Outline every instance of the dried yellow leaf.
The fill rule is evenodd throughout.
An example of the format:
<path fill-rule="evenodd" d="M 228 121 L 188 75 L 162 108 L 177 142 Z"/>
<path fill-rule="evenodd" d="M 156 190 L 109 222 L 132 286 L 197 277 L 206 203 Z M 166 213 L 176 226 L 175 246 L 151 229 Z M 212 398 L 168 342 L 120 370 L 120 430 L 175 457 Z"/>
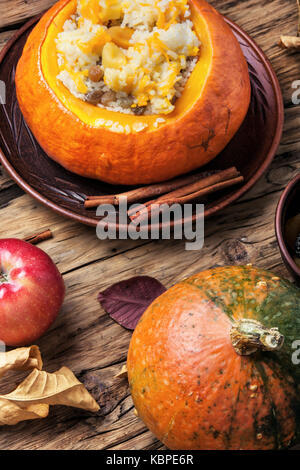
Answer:
<path fill-rule="evenodd" d="M 45 404 L 39 405 L 30 405 L 24 408 L 8 400 L 0 398 L 0 425 L 13 425 L 18 423 L 21 421 L 29 420 L 47 417 L 49 412 L 49 405 Z"/>
<path fill-rule="evenodd" d="M 41 370 L 43 365 L 41 355 L 38 346 L 31 346 L 29 347 L 20 348 L 7 352 L 0 352 L 0 377 L 4 375 L 7 371 L 12 370 L 27 370 L 36 368 Z"/>
<path fill-rule="evenodd" d="M 297 0 L 298 20 L 298 29 L 297 36 L 281 36 L 280 38 L 279 45 L 284 48 L 289 49 L 299 50 L 300 48 L 300 0 Z"/>
<path fill-rule="evenodd" d="M 289 49 L 300 49 L 300 37 L 296 36 L 281 36 L 280 39 L 279 45 L 284 48 Z"/>
<path fill-rule="evenodd" d="M 126 378 L 128 377 L 128 373 L 127 366 L 125 365 L 123 365 L 121 369 L 115 376 L 117 378 L 121 378 L 126 377 Z"/>
<path fill-rule="evenodd" d="M 33 346 L 30 348 L 22 348 L 6 353 L 2 358 L 4 362 L 2 368 L 0 364 L 0 375 L 11 369 L 24 370 L 34 367 L 34 369 L 18 387 L 11 393 L 4 395 L 0 395 L 0 425 L 11 425 L 16 424 L 21 421 L 47 417 L 49 410 L 49 405 L 65 405 L 84 409 L 93 412 L 99 411 L 99 407 L 97 403 L 84 386 L 75 376 L 70 369 L 63 367 L 55 373 L 49 373 L 39 370 L 42 366 L 42 361 L 38 347 Z"/>

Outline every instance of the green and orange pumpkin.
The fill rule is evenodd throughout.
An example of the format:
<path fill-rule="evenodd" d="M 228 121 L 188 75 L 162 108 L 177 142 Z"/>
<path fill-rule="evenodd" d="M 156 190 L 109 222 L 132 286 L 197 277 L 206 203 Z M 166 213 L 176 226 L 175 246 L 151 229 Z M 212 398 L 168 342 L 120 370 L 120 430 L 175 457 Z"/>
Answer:
<path fill-rule="evenodd" d="M 300 411 L 299 387 L 300 371 L 296 341 L 300 339 L 300 291 L 290 283 L 269 272 L 248 266 L 218 268 L 203 272 L 178 283 L 155 300 L 143 315 L 134 332 L 130 345 L 127 364 L 129 381 L 133 400 L 139 416 L 156 436 L 170 449 L 274 449 L 285 448 L 299 441 Z"/>

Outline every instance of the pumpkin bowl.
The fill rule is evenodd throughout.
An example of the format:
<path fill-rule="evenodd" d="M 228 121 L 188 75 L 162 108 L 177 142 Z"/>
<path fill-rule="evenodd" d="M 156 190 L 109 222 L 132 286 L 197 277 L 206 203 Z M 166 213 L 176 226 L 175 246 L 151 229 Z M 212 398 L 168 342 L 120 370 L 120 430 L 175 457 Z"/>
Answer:
<path fill-rule="evenodd" d="M 177 284 L 156 299 L 148 308 L 141 318 L 132 336 L 127 359 L 128 376 L 132 397 L 138 415 L 152 432 L 170 449 L 185 450 L 261 450 L 285 448 L 299 441 L 300 420 L 299 409 L 300 404 L 298 387 L 300 376 L 299 362 L 300 314 L 300 291 L 292 284 L 267 271 L 250 266 L 231 266 L 212 269 L 195 275 Z"/>
<path fill-rule="evenodd" d="M 216 157 L 234 136 L 245 118 L 250 100 L 250 82 L 247 64 L 237 39 L 221 15 L 203 0 L 190 0 L 191 16 L 196 34 L 201 42 L 200 57 L 171 113 L 163 116 L 164 122 L 157 125 L 158 114 L 141 116 L 126 114 L 97 107 L 73 95 L 57 78 L 59 70 L 55 42 L 58 33 L 62 31 L 64 23 L 76 12 L 77 0 L 60 0 L 41 19 L 29 36 L 17 67 L 15 80 L 18 102 L 27 123 L 41 146 L 50 157 L 70 171 L 85 177 L 98 179 L 113 184 L 131 185 L 152 183 L 167 180 L 202 166 Z"/>
<path fill-rule="evenodd" d="M 286 228 L 288 220 L 297 215 L 300 214 L 299 204 L 300 194 L 300 174 L 297 174 L 290 182 L 283 192 L 281 196 L 276 210 L 275 225 L 276 235 L 281 255 L 286 266 L 298 284 L 300 284 L 300 267 L 295 262 L 293 258 L 293 247 L 287 240 Z M 292 243 L 296 243 L 294 239 Z"/>

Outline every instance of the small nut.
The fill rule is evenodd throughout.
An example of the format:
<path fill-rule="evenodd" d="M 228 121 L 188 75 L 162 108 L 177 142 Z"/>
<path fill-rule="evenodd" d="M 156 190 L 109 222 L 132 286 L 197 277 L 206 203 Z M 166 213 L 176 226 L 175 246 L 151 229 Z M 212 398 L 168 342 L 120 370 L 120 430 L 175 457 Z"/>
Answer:
<path fill-rule="evenodd" d="M 96 66 L 91 66 L 89 69 L 89 76 L 90 80 L 94 82 L 98 82 L 103 78 L 104 74 L 103 70 L 101 69 L 100 65 L 94 65 Z"/>

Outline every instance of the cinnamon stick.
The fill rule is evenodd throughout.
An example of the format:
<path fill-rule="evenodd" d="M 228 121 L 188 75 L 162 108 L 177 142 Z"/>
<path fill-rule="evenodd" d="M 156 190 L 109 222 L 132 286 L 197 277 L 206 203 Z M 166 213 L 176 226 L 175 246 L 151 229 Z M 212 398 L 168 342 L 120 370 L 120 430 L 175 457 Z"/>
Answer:
<path fill-rule="evenodd" d="M 240 176 L 240 174 L 234 166 L 230 168 L 226 169 L 214 174 L 208 176 L 193 183 L 184 186 L 178 189 L 160 197 L 159 200 L 162 201 L 166 198 L 170 199 L 174 198 L 178 198 L 192 193 L 200 190 L 209 186 Z M 148 201 L 147 205 L 150 203 Z"/>
<path fill-rule="evenodd" d="M 159 196 L 169 192 L 180 188 L 186 185 L 190 184 L 199 180 L 199 178 L 204 177 L 204 172 L 195 174 L 178 178 L 165 182 L 146 186 L 135 189 L 115 196 L 115 204 L 118 205 L 120 196 L 127 196 L 127 203 L 133 203 L 138 201 L 144 199 L 155 196 Z"/>
<path fill-rule="evenodd" d="M 35 245 L 43 241 L 49 240 L 49 239 L 53 238 L 53 235 L 50 229 L 45 230 L 45 231 L 25 237 L 23 240 Z"/>
<path fill-rule="evenodd" d="M 189 184 L 185 186 L 162 196 L 157 199 L 146 202 L 141 206 L 141 212 L 145 206 L 150 206 L 154 203 L 162 203 L 166 200 L 173 201 L 201 190 L 217 184 L 240 176 L 240 174 L 235 167 L 232 167 L 214 174 L 208 176 L 193 183 Z M 138 207 L 129 210 L 128 215 L 130 218 L 132 214 L 136 214 L 139 209 Z"/>
<path fill-rule="evenodd" d="M 192 175 L 180 177 L 169 181 L 145 186 L 141 187 L 125 192 L 114 195 L 104 196 L 87 196 L 84 205 L 87 209 L 88 208 L 96 207 L 101 204 L 110 204 L 119 205 L 120 197 L 127 197 L 127 203 L 132 203 L 152 197 L 161 195 L 170 192 L 197 181 L 211 174 L 207 172 L 200 172 Z"/>
<path fill-rule="evenodd" d="M 115 196 L 113 195 L 108 195 L 106 196 L 88 196 L 86 200 L 84 202 L 84 207 L 86 208 L 90 208 L 97 207 L 102 204 L 114 204 L 114 200 Z"/>
<path fill-rule="evenodd" d="M 158 204 L 157 210 L 160 210 L 160 205 L 165 204 L 169 206 L 175 203 L 183 204 L 199 198 L 232 186 L 240 183 L 244 181 L 244 176 L 235 176 L 235 177 L 228 179 L 224 181 L 217 182 L 211 185 L 186 195 L 175 197 L 169 197 L 172 195 L 167 195 L 163 198 L 159 198 L 156 200 L 149 201 L 143 205 L 143 209 L 134 213 L 128 213 L 129 217 L 133 221 L 138 217 L 140 222 L 147 219 L 152 212 L 153 205 Z"/>
<path fill-rule="evenodd" d="M 190 194 L 208 186 L 237 177 L 240 175 L 235 166 L 227 169 L 212 173 L 203 172 L 187 176 L 180 177 L 166 182 L 145 186 L 132 190 L 114 195 L 102 196 L 88 196 L 84 203 L 85 208 L 91 208 L 96 207 L 101 204 L 108 204 L 119 205 L 120 199 L 121 196 L 127 198 L 127 203 L 132 203 L 155 196 L 160 196 L 155 202 L 161 202 L 165 197 L 169 199 L 181 197 L 185 195 Z M 132 212 L 128 212 L 129 217 L 133 213 L 135 214 L 138 209 L 133 209 Z M 145 204 L 150 206 L 154 201 L 150 201 Z M 144 206 L 141 205 L 141 211 Z"/>
<path fill-rule="evenodd" d="M 244 181 L 244 177 L 242 176 L 238 176 L 233 178 L 223 181 L 217 183 L 189 194 L 179 197 L 175 199 L 177 203 L 179 203 L 183 204 L 187 202 L 189 202 L 200 197 L 202 197 L 210 194 L 227 188 L 240 183 Z"/>

